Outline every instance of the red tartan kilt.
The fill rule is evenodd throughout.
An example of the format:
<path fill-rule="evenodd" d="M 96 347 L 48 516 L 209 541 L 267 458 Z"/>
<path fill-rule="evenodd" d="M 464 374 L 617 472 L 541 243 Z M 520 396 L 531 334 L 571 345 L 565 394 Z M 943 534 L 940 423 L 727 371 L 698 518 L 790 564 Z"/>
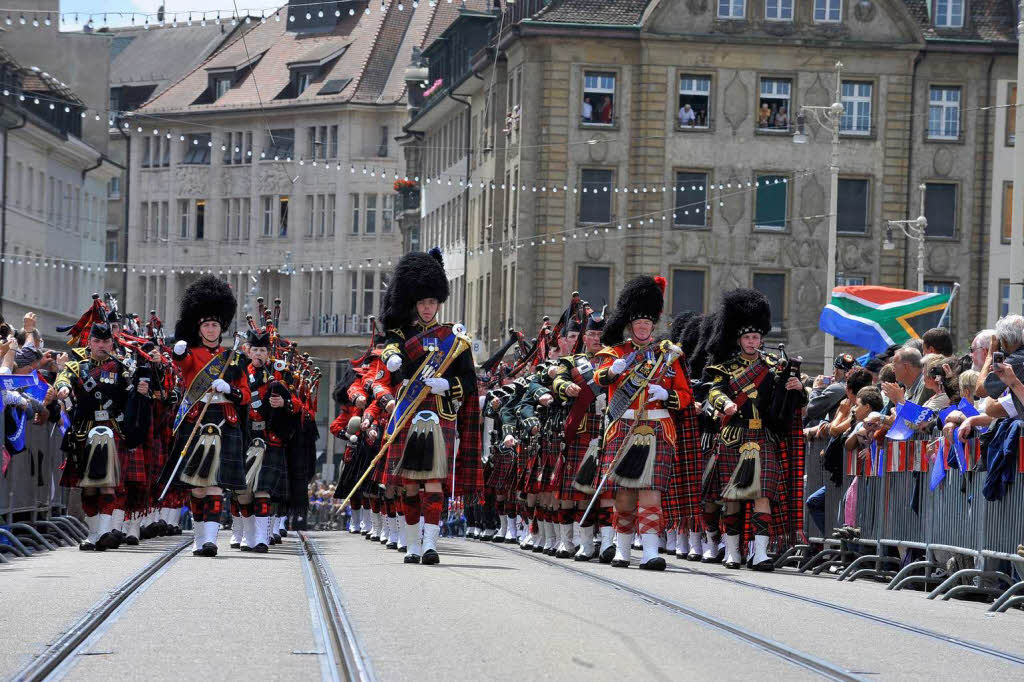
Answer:
<path fill-rule="evenodd" d="M 657 420 L 645 420 L 645 424 L 653 428 L 656 445 L 655 450 L 655 458 L 650 489 L 660 491 L 663 495 L 668 492 L 673 474 L 673 469 L 675 458 L 675 442 L 667 437 L 663 421 Z M 624 442 L 634 421 L 622 419 L 613 428 L 614 432 L 606 442 L 602 460 L 602 472 L 608 470 L 618 451 Z M 619 486 L 609 478 L 604 487 L 612 494 L 618 490 Z"/>
<path fill-rule="evenodd" d="M 511 492 L 515 486 L 517 470 L 516 463 L 516 458 L 512 453 L 494 452 L 489 461 L 490 465 L 485 485 L 501 495 Z"/>
<path fill-rule="evenodd" d="M 149 469 L 146 448 L 142 447 L 129 448 L 123 447 L 123 442 L 118 442 L 118 449 L 122 472 L 122 485 L 147 485 L 149 480 Z"/>
<path fill-rule="evenodd" d="M 718 456 L 715 465 L 715 470 L 709 478 L 712 487 L 709 492 L 713 498 L 719 498 L 722 490 L 726 488 L 733 473 L 740 460 L 739 447 L 748 442 L 757 443 L 760 447 L 761 487 L 762 495 L 774 503 L 779 502 L 779 493 L 783 475 L 780 460 L 780 445 L 773 439 L 768 437 L 768 432 L 763 429 L 741 429 L 741 438 L 733 445 L 726 445 L 719 441 L 717 448 Z"/>
<path fill-rule="evenodd" d="M 371 478 L 375 484 L 385 485 L 386 473 L 386 466 L 385 457 L 381 457 L 374 469 Z"/>
<path fill-rule="evenodd" d="M 691 405 L 675 413 L 674 417 L 677 439 L 674 475 L 668 493 L 662 497 L 662 506 L 667 526 L 681 524 L 692 529 L 700 528 L 702 524 L 701 478 L 706 460 L 700 446 L 700 434 L 695 410 Z"/>
<path fill-rule="evenodd" d="M 423 481 L 416 479 L 406 479 L 398 474 L 396 470 L 399 464 L 408 438 L 409 431 L 408 424 L 397 436 L 388 449 L 386 457 L 386 470 L 384 476 L 385 485 L 393 485 L 402 486 L 408 483 L 422 483 Z M 439 413 L 441 431 L 444 439 L 446 455 L 448 459 L 446 479 L 450 488 L 453 466 L 453 457 L 457 432 L 457 426 L 455 420 L 447 419 Z"/>
<path fill-rule="evenodd" d="M 589 500 L 589 496 L 575 489 L 573 485 L 576 475 L 588 449 L 590 440 L 594 437 L 587 433 L 568 443 L 565 452 L 563 466 L 563 472 L 558 489 L 558 497 L 562 500 Z"/>

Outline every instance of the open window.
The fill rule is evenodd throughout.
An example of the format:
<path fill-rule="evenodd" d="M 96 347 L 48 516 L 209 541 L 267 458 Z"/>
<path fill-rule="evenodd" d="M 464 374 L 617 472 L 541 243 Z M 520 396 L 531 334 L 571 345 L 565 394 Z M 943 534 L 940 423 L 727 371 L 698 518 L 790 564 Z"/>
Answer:
<path fill-rule="evenodd" d="M 584 124 L 612 125 L 615 120 L 616 74 L 609 72 L 585 71 L 584 76 L 583 99 L 581 109 L 581 119 Z"/>

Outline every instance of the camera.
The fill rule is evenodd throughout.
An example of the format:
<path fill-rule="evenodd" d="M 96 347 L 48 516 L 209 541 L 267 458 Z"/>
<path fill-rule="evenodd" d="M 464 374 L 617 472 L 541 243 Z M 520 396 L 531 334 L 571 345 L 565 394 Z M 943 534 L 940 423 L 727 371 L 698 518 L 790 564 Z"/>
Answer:
<path fill-rule="evenodd" d="M 1005 354 L 1000 351 L 995 351 L 992 356 L 993 358 L 993 364 L 1002 364 L 1005 360 Z"/>

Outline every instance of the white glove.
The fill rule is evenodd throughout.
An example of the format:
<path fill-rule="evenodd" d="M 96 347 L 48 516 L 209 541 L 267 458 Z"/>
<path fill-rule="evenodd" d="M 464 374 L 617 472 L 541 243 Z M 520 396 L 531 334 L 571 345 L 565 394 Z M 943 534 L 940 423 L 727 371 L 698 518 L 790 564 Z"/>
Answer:
<path fill-rule="evenodd" d="M 626 370 L 636 355 L 636 351 L 631 352 L 628 356 L 620 358 L 614 361 L 610 368 L 610 373 L 613 375 L 620 375 Z"/>
<path fill-rule="evenodd" d="M 390 356 L 386 363 L 386 366 L 389 372 L 395 372 L 400 369 L 402 364 L 402 359 L 398 354 Z"/>
<path fill-rule="evenodd" d="M 667 400 L 669 395 L 667 390 L 663 387 L 657 384 L 648 384 L 648 402 L 663 401 Z"/>
<path fill-rule="evenodd" d="M 432 394 L 439 395 L 443 395 L 449 391 L 450 387 L 448 380 L 438 377 L 432 377 L 430 378 L 424 379 L 424 384 L 430 387 Z"/>
<path fill-rule="evenodd" d="M 213 381 L 211 388 L 215 391 L 225 394 L 231 394 L 231 385 L 226 381 L 222 379 L 218 378 Z"/>
<path fill-rule="evenodd" d="M 184 355 L 187 349 L 187 342 L 183 340 L 179 340 L 174 344 L 173 348 L 174 354 L 179 355 Z"/>

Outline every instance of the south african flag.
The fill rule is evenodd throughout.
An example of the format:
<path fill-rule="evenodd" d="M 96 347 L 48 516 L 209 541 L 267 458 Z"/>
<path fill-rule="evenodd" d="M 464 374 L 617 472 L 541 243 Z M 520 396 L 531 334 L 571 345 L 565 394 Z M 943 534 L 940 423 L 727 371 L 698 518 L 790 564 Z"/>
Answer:
<path fill-rule="evenodd" d="M 950 293 L 929 293 L 878 286 L 840 286 L 833 289 L 831 301 L 822 311 L 819 322 L 819 329 L 849 344 L 862 347 L 874 353 L 880 353 L 893 344 L 901 344 L 920 335 L 937 324 L 950 299 Z"/>

